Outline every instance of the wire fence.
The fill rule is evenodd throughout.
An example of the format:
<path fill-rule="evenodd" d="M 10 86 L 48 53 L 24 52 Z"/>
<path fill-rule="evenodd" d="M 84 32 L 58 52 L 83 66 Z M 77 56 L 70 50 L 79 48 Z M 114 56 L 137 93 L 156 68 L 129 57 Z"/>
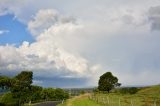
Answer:
<path fill-rule="evenodd" d="M 94 101 L 98 103 L 99 104 L 101 104 L 105 106 L 160 106 L 160 100 L 158 99 L 151 98 L 147 98 L 142 96 L 130 96 L 132 97 L 126 96 L 120 96 L 108 95 L 110 96 L 104 95 L 91 95 L 90 94 L 89 99 Z"/>

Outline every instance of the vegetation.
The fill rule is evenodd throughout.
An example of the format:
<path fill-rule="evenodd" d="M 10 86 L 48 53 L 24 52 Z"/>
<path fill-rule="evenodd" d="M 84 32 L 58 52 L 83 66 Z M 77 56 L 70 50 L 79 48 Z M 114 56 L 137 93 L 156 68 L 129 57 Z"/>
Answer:
<path fill-rule="evenodd" d="M 157 86 L 154 86 L 141 88 L 137 88 L 138 90 L 139 91 L 134 94 L 130 94 L 130 92 L 124 93 L 123 94 L 118 92 L 114 93 L 106 94 L 102 93 L 98 93 L 94 94 L 90 97 L 92 99 L 90 100 L 96 101 L 100 104 L 105 105 L 103 104 L 110 106 L 118 106 L 120 105 L 127 106 L 131 105 L 136 106 L 160 106 L 160 85 Z M 133 88 L 129 88 L 132 92 L 132 90 L 134 91 L 135 87 L 133 90 Z M 128 89 L 127 90 L 128 92 Z"/>
<path fill-rule="evenodd" d="M 59 104 L 58 106 L 102 106 L 94 101 L 92 101 L 88 98 L 88 94 L 84 94 L 84 95 L 77 96 L 73 98 L 68 100 L 63 104 Z"/>
<path fill-rule="evenodd" d="M 105 73 L 101 76 L 100 77 L 98 84 L 98 89 L 101 91 L 107 91 L 108 93 L 114 88 L 121 85 L 122 84 L 118 83 L 118 78 L 114 76 L 113 76 L 111 72 L 107 72 Z"/>
<path fill-rule="evenodd" d="M 21 73 L 16 76 L 15 77 L 13 80 L 14 83 L 12 83 L 10 89 L 11 87 L 11 92 L 14 98 L 17 98 L 19 101 L 19 105 L 24 104 L 24 102 L 29 101 L 30 101 L 31 97 L 30 99 L 30 95 L 32 94 L 31 88 L 32 80 L 33 73 L 29 71 L 22 71 Z"/>
<path fill-rule="evenodd" d="M 155 95 L 156 94 L 160 94 L 160 85 L 154 85 L 156 86 L 152 86 L 140 88 L 142 89 L 138 91 L 138 94 L 147 94 L 151 95 L 151 94 Z"/>
<path fill-rule="evenodd" d="M 61 100 L 69 98 L 69 96 L 68 92 L 64 91 L 63 89 L 57 88 L 56 89 L 52 88 L 43 88 L 39 86 L 32 85 L 33 73 L 30 71 L 22 71 L 21 73 L 16 76 L 12 78 L 11 78 L 4 76 L 0 76 L 0 88 L 9 90 L 9 92 L 4 94 L 4 95 L 0 97 L 0 106 L 19 106 L 23 105 L 23 104 L 28 102 L 30 104 L 32 102 L 36 102 L 52 100 Z"/>
<path fill-rule="evenodd" d="M 18 103 L 18 99 L 13 98 L 12 94 L 10 93 L 6 93 L 2 96 L 1 101 L 0 105 L 1 104 L 0 106 L 18 106 L 19 104 Z"/>
<path fill-rule="evenodd" d="M 108 72 L 104 74 L 100 77 L 98 85 L 98 89 L 89 88 L 87 89 L 68 89 L 64 90 L 59 88 L 43 88 L 39 86 L 32 85 L 32 81 L 33 73 L 29 71 L 24 71 L 12 78 L 11 78 L 4 76 L 0 76 L 0 89 L 4 89 L 9 92 L 4 94 L 0 94 L 0 106 L 21 106 L 25 104 L 25 106 L 29 106 L 31 102 L 35 105 L 42 102 L 47 101 L 55 101 L 64 100 L 66 101 L 62 103 L 64 104 L 60 104 L 57 106 L 105 106 L 103 105 L 112 106 L 130 106 L 128 105 L 135 106 L 152 106 L 152 105 L 156 106 L 160 106 L 160 85 L 148 87 L 138 88 L 134 87 L 116 88 L 116 87 L 121 85 L 122 84 L 118 83 L 118 78 L 114 76 L 113 76 L 111 72 Z M 70 96 L 74 98 L 67 99 L 69 98 L 69 93 L 67 92 L 70 92 Z M 78 95 L 81 94 L 80 96 L 76 96 L 74 95 Z M 106 90 L 109 93 L 105 93 Z"/>
<path fill-rule="evenodd" d="M 119 92 L 122 94 L 134 94 L 138 92 L 138 88 L 134 87 L 123 87 L 125 88 L 121 88 L 116 91 Z"/>
<path fill-rule="evenodd" d="M 59 88 L 56 89 L 52 88 L 46 88 L 42 90 L 41 95 L 42 99 L 47 100 L 45 101 L 54 100 L 54 101 L 57 100 L 61 100 L 69 98 L 69 94 L 63 90 Z"/>
<path fill-rule="evenodd" d="M 136 88 L 139 91 L 134 94 L 130 94 L 129 92 L 123 94 L 119 92 L 105 93 L 101 92 L 86 94 L 76 97 L 73 98 L 68 100 L 63 104 L 57 106 L 131 106 L 160 106 L 160 84 L 159 86 L 155 86 L 140 88 Z M 132 86 L 131 88 L 129 88 L 131 91 L 134 90 L 135 88 L 133 90 Z M 126 89 L 128 90 L 128 88 Z"/>
<path fill-rule="evenodd" d="M 99 92 L 98 90 L 94 89 L 95 92 L 82 95 L 74 97 L 73 98 L 68 100 L 63 104 L 57 105 L 60 106 L 160 106 L 160 85 L 156 85 L 158 86 L 154 86 L 139 88 L 133 87 L 117 88 L 116 90 L 112 90 L 112 92 L 108 93 L 107 94 L 103 92 Z"/>

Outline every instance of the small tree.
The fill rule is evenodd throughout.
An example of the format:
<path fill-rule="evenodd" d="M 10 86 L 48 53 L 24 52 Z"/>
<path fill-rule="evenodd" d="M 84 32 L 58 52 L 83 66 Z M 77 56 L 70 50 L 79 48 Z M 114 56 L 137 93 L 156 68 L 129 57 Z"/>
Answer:
<path fill-rule="evenodd" d="M 114 76 L 113 76 L 111 72 L 107 72 L 105 73 L 101 76 L 100 77 L 98 84 L 98 89 L 101 91 L 107 91 L 109 94 L 110 90 L 111 90 L 117 86 L 120 86 L 122 84 L 118 83 L 118 78 Z"/>

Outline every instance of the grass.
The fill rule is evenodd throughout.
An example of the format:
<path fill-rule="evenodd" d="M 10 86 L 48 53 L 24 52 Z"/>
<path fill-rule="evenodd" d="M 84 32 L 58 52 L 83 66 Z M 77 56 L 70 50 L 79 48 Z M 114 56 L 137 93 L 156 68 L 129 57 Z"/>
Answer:
<path fill-rule="evenodd" d="M 123 106 L 127 106 L 131 105 L 132 106 L 132 105 L 135 106 L 144 106 L 142 105 L 146 106 L 145 103 L 145 99 L 143 99 L 143 97 L 139 95 L 134 94 L 136 95 L 124 94 L 126 95 L 119 94 L 111 93 L 109 94 L 98 94 L 94 95 L 91 99 L 94 101 L 96 101 L 100 104 L 102 105 L 113 106 L 118 106 L 122 105 Z M 153 102 L 154 104 L 154 101 Z"/>
<path fill-rule="evenodd" d="M 108 106 L 118 106 L 120 105 L 127 106 L 131 105 L 136 106 L 160 106 L 160 85 L 156 85 L 158 86 L 154 86 L 142 88 L 135 94 L 120 94 L 116 93 L 104 94 L 96 94 L 91 97 L 92 100 L 96 101 L 101 104 L 104 105 L 104 104 Z"/>
<path fill-rule="evenodd" d="M 59 104 L 58 106 L 160 106 L 160 85 L 158 85 L 156 86 L 146 87 L 142 88 L 135 94 L 126 94 L 114 93 L 104 94 L 100 93 L 94 94 L 86 94 L 74 97 L 64 102 L 64 104 Z M 0 101 L 7 102 L 7 100 L 11 100 L 11 96 L 4 96 L 9 94 L 10 93 L 3 95 L 0 95 Z M 37 103 L 33 104 L 30 106 L 35 106 L 36 104 Z M 23 105 L 26 106 L 28 106 L 28 104 Z M 155 104 L 156 102 L 156 105 Z"/>
<path fill-rule="evenodd" d="M 58 106 L 102 106 L 100 104 L 96 103 L 96 102 L 91 100 L 88 98 L 88 94 L 84 94 L 86 95 L 81 95 L 68 100 L 63 104 L 59 104 Z"/>
<path fill-rule="evenodd" d="M 160 94 L 160 85 L 155 85 L 157 86 L 152 86 L 143 88 L 137 93 L 139 94 L 150 94 L 148 95 L 153 94 Z"/>
<path fill-rule="evenodd" d="M 142 88 L 135 94 L 122 94 L 116 93 L 104 94 L 100 93 L 94 94 L 87 94 L 79 96 L 73 98 L 68 100 L 63 104 L 57 105 L 60 106 L 160 106 L 160 85 L 156 85 L 158 86 L 154 86 Z"/>

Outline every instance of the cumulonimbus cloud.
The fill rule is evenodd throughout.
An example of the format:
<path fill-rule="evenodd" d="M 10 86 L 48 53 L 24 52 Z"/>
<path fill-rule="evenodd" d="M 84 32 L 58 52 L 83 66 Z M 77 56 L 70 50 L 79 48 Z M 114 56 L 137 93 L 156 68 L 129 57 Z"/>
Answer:
<path fill-rule="evenodd" d="M 81 26 L 75 23 L 73 18 L 65 17 L 60 16 L 59 13 L 54 10 L 40 10 L 34 18 L 34 19 L 29 22 L 28 27 L 29 31 L 34 35 L 36 41 L 30 44 L 29 42 L 25 41 L 18 48 L 11 45 L 1 46 L 0 47 L 0 59 L 2 63 L 0 64 L 1 66 L 1 70 L 25 70 L 23 69 L 32 70 L 39 70 L 44 71 L 49 70 L 47 74 L 50 73 L 49 75 L 45 75 L 50 77 L 58 75 L 64 78 L 68 76 L 73 77 L 84 77 L 89 76 L 91 75 L 87 74 L 92 72 L 90 64 L 88 60 L 78 54 L 75 54 L 68 51 L 63 47 L 64 43 L 70 42 L 71 41 L 66 39 L 77 35 L 73 35 L 81 28 Z M 46 72 L 42 72 L 43 74 Z"/>
<path fill-rule="evenodd" d="M 95 0 L 92 3 L 88 0 L 80 1 L 77 3 L 69 1 L 65 6 L 55 1 L 50 2 L 41 7 L 41 6 L 34 7 L 33 4 L 38 2 L 34 0 L 31 4 L 25 1 L 25 2 L 14 3 L 14 5 L 8 4 L 9 0 L 6 4 L 18 19 L 19 20 L 25 20 L 30 19 L 24 24 L 28 25 L 28 31 L 30 31 L 36 41 L 32 43 L 25 41 L 18 48 L 12 45 L 0 46 L 0 71 L 5 70 L 21 70 L 26 69 L 33 70 L 36 76 L 53 77 L 58 76 L 58 78 L 71 79 L 87 77 L 91 84 L 96 85 L 95 81 L 98 81 L 98 77 L 106 71 L 112 71 L 120 80 L 120 82 L 127 84 L 135 84 L 139 82 L 138 84 L 146 84 L 146 82 L 150 82 L 150 84 L 156 83 L 159 79 L 159 65 L 155 63 L 159 63 L 159 39 L 158 32 L 156 33 L 150 31 L 150 23 L 153 28 L 154 23 L 158 23 L 155 18 L 150 18 L 148 22 L 148 17 L 155 17 L 154 12 L 152 12 L 148 16 L 148 9 L 155 10 L 149 7 L 155 7 L 154 5 L 159 3 L 156 0 L 143 2 L 146 0 L 128 2 L 127 0 L 123 0 L 118 2 L 101 0 L 103 1 L 99 3 Z M 54 8 L 53 4 L 59 6 L 58 10 L 50 9 L 42 9 L 45 8 Z M 152 77 L 145 79 L 145 77 L 150 75 L 153 71 Z M 91 8 L 88 4 L 84 5 L 86 1 L 91 4 Z M 137 76 L 136 81 L 132 80 L 136 74 Z M 78 8 L 83 6 L 85 8 Z M 67 15 L 71 15 L 71 17 Z"/>
<path fill-rule="evenodd" d="M 151 7 L 148 12 L 149 17 L 148 15 L 148 17 L 151 24 L 151 29 L 154 30 L 158 30 L 159 32 L 160 28 L 160 6 L 154 6 L 156 7 Z"/>

